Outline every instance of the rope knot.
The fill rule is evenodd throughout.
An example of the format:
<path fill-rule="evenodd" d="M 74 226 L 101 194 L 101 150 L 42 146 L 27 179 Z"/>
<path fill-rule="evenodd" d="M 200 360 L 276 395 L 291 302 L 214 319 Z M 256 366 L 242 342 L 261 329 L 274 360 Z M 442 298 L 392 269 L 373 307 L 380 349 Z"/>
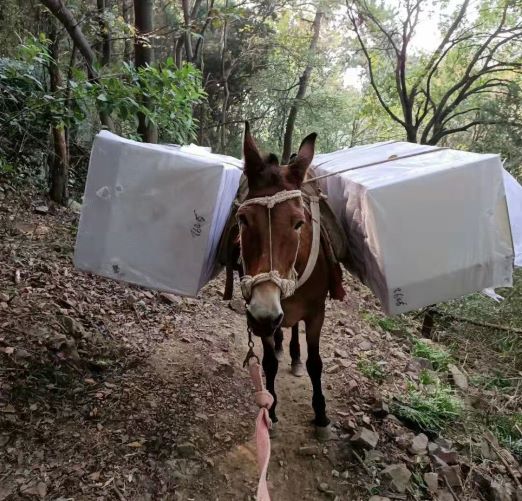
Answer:
<path fill-rule="evenodd" d="M 255 401 L 257 405 L 261 408 L 270 409 L 273 404 L 274 400 L 273 396 L 265 389 L 263 389 L 263 390 L 255 392 Z"/>

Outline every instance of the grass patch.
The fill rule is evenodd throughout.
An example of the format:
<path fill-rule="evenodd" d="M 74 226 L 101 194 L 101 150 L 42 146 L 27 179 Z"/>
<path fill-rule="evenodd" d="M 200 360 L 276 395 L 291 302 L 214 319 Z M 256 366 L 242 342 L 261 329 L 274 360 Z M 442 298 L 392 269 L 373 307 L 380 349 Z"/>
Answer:
<path fill-rule="evenodd" d="M 414 424 L 423 430 L 434 431 L 438 431 L 442 429 L 451 421 L 458 417 L 462 411 L 462 404 L 451 387 L 440 382 L 439 380 L 434 379 L 430 384 L 417 386 L 412 383 L 408 384 L 406 394 L 402 397 L 396 399 L 392 406 L 392 412 L 397 416 L 405 420 Z"/>
<path fill-rule="evenodd" d="M 386 378 L 386 374 L 381 365 L 373 361 L 366 359 L 360 359 L 357 364 L 358 369 L 362 374 L 370 379 L 381 382 Z"/>
<path fill-rule="evenodd" d="M 503 375 L 498 371 L 496 371 L 492 374 L 477 374 L 471 377 L 471 383 L 475 385 L 484 389 L 491 390 L 496 390 L 502 392 L 512 389 L 514 386 L 514 382 L 520 378 L 508 378 Z"/>
<path fill-rule="evenodd" d="M 488 427 L 494 434 L 502 445 L 507 448 L 520 460 L 522 460 L 522 413 L 514 413 L 509 415 L 501 415 L 491 416 L 488 422 Z"/>
<path fill-rule="evenodd" d="M 362 316 L 372 327 L 379 327 L 388 332 L 396 332 L 402 330 L 404 326 L 403 322 L 397 317 L 380 317 L 372 313 L 367 313 Z"/>
<path fill-rule="evenodd" d="M 415 339 L 413 342 L 412 354 L 413 356 L 427 359 L 431 361 L 434 369 L 438 371 L 447 369 L 448 364 L 452 362 L 452 358 L 450 353 L 442 348 L 436 346 L 423 340 Z"/>

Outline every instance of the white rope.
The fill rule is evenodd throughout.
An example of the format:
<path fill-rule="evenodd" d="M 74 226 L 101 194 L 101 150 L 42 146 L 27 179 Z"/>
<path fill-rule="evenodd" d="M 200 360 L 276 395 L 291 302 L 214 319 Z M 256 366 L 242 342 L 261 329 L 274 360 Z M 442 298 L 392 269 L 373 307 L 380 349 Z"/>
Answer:
<path fill-rule="evenodd" d="M 302 194 L 300 190 L 291 190 L 287 191 L 281 191 L 271 196 L 259 197 L 249 199 L 243 202 L 240 207 L 251 205 L 260 205 L 272 208 L 276 205 L 285 201 L 295 198 L 302 198 Z"/>
<path fill-rule="evenodd" d="M 269 249 L 270 271 L 258 274 L 253 277 L 249 275 L 244 275 L 241 280 L 241 291 L 246 301 L 250 301 L 253 287 L 264 282 L 271 281 L 280 289 L 282 298 L 288 297 L 294 294 L 298 283 L 295 267 L 300 240 L 299 241 L 293 266 L 290 272 L 290 277 L 286 278 L 281 277 L 279 272 L 273 269 L 272 229 L 271 218 L 271 209 L 276 205 L 291 199 L 298 198 L 302 199 L 302 192 L 299 190 L 292 190 L 278 192 L 272 196 L 258 197 L 247 200 L 240 205 L 240 207 L 252 205 L 259 205 L 267 207 L 268 214 L 269 234 Z"/>
<path fill-rule="evenodd" d="M 361 165 L 327 173 L 319 176 L 309 178 L 303 181 L 303 185 L 309 183 L 347 172 L 360 169 L 378 165 L 391 162 L 409 158 L 443 150 L 450 149 L 446 147 L 437 147 L 429 150 L 425 150 L 401 156 L 392 155 L 386 159 Z"/>

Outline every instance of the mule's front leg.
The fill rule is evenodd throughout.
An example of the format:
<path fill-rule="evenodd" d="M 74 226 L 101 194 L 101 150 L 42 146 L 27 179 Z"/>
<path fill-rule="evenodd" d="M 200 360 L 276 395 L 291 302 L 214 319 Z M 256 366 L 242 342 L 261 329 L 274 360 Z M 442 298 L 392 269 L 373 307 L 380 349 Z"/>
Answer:
<path fill-rule="evenodd" d="M 324 308 L 313 317 L 306 321 L 306 336 L 308 351 L 308 356 L 306 364 L 307 370 L 311 380 L 313 389 L 312 405 L 315 413 L 315 422 L 317 435 L 319 439 L 325 439 L 329 437 L 330 432 L 328 426 L 330 422 L 326 414 L 326 405 L 324 396 L 322 390 L 321 378 L 323 366 L 319 351 L 319 345 L 321 330 L 324 319 Z"/>
<path fill-rule="evenodd" d="M 269 416 L 274 424 L 278 421 L 275 411 L 277 403 L 277 397 L 275 391 L 275 380 L 278 369 L 278 361 L 276 357 L 275 350 L 274 336 L 267 337 L 262 337 L 263 351 L 263 357 L 262 364 L 266 379 L 266 389 L 270 392 L 274 399 L 273 404 L 269 410 Z"/>

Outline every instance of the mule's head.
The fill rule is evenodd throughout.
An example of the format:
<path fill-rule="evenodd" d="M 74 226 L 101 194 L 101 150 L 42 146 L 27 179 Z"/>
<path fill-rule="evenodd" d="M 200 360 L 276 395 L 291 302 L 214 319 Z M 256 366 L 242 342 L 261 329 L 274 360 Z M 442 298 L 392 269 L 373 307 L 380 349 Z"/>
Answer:
<path fill-rule="evenodd" d="M 270 210 L 266 205 L 254 203 L 242 205 L 237 212 L 240 229 L 241 252 L 244 274 L 253 277 L 272 271 L 277 272 L 279 277 L 285 279 L 292 279 L 296 260 L 299 249 L 301 227 L 307 222 L 301 197 L 295 197 L 275 204 Z M 247 178 L 249 190 L 247 200 L 272 196 L 280 192 L 299 190 L 314 154 L 315 133 L 308 136 L 302 142 L 296 157 L 287 165 L 280 165 L 277 156 L 273 154 L 266 156 L 261 155 L 246 123 L 243 148 L 244 158 L 244 172 Z M 249 297 L 245 297 L 248 303 L 247 314 L 249 323 L 256 335 L 271 335 L 283 322 L 283 310 L 281 306 L 282 289 L 272 281 L 261 281 L 252 287 Z"/>

